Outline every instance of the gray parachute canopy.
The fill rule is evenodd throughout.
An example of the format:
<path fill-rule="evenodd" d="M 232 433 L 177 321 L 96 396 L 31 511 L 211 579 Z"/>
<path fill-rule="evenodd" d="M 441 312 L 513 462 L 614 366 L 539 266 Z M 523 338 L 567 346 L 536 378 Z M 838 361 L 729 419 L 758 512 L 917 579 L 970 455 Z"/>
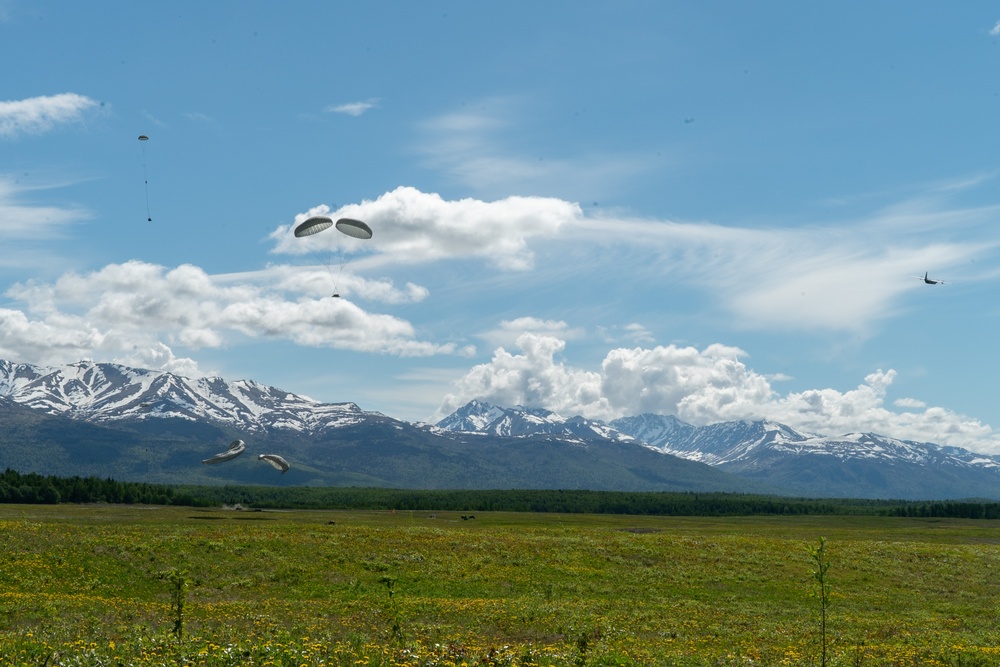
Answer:
<path fill-rule="evenodd" d="M 237 457 L 245 450 L 245 443 L 241 440 L 235 440 L 230 445 L 227 451 L 218 454 L 208 459 L 203 460 L 202 463 L 210 465 L 222 463 Z"/>
<path fill-rule="evenodd" d="M 360 239 L 370 239 L 373 235 L 372 229 L 363 221 L 347 218 L 341 218 L 336 223 L 336 228 L 343 233 L 349 236 Z"/>
<path fill-rule="evenodd" d="M 314 216 L 297 225 L 294 231 L 294 237 L 300 237 L 309 236 L 317 233 L 329 228 L 334 224 L 332 219 L 326 216 Z"/>
<path fill-rule="evenodd" d="M 275 468 L 281 471 L 282 474 L 288 471 L 290 467 L 288 462 L 284 458 L 279 455 L 273 454 L 258 454 L 258 461 L 266 461 Z"/>

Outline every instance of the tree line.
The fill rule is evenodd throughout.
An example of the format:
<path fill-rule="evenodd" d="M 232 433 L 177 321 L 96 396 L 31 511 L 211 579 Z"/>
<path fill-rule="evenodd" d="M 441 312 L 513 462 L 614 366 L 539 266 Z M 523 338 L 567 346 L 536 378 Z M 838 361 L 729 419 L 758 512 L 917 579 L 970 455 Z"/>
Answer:
<path fill-rule="evenodd" d="M 117 481 L 110 478 L 45 476 L 35 473 L 20 473 L 9 468 L 0 475 L 0 503 L 48 504 L 69 503 L 96 503 L 166 505 L 172 504 L 198 506 L 203 502 L 191 494 L 179 493 L 169 485 Z"/>
<path fill-rule="evenodd" d="M 352 509 L 422 511 L 575 513 L 678 516 L 821 515 L 866 515 L 984 519 L 1000 519 L 1000 503 L 984 501 L 917 501 L 827 498 L 817 499 L 716 492 L 629 492 L 574 490 L 422 490 L 352 487 L 205 486 L 156 484 L 118 481 L 111 478 L 46 476 L 7 469 L 0 476 L 0 503 L 54 504 L 59 503 L 97 503 L 196 506 L 240 505 L 246 508 L 291 509 Z"/>

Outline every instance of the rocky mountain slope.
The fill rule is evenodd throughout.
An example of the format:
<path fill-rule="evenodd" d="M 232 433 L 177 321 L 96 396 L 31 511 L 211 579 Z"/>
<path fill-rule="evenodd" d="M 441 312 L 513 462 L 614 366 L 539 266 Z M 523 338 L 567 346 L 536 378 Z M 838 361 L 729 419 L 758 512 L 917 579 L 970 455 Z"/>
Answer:
<path fill-rule="evenodd" d="M 609 490 L 705 490 L 766 493 L 774 491 L 757 482 L 745 480 L 703 464 L 656 452 L 630 438 L 616 439 L 601 435 L 609 427 L 573 432 L 573 427 L 551 427 L 529 415 L 494 433 L 465 432 L 397 420 L 377 412 L 366 412 L 353 403 L 327 404 L 250 381 L 227 381 L 220 378 L 193 380 L 166 373 L 86 362 L 48 368 L 0 361 L 0 467 L 45 474 L 113 477 L 120 480 L 201 484 L 240 483 L 377 486 L 408 488 L 553 488 Z M 245 454 L 221 465 L 205 466 L 200 462 L 227 448 L 229 441 L 239 438 L 247 443 Z M 256 460 L 259 453 L 279 453 L 293 466 L 284 476 Z"/>
<path fill-rule="evenodd" d="M 53 474 L 113 476 L 120 479 L 184 483 L 247 483 L 397 486 L 407 488 L 578 488 L 635 490 L 715 490 L 808 496 L 921 499 L 1000 498 L 1000 457 L 977 454 L 959 448 L 909 441 L 871 433 L 824 435 L 800 432 L 774 421 L 734 421 L 695 427 L 672 416 L 645 414 L 604 422 L 517 406 L 509 409 L 474 400 L 435 425 L 408 423 L 347 403 L 324 403 L 249 380 L 190 379 L 168 373 L 93 362 L 44 367 L 0 361 L 0 467 Z M 201 466 L 200 461 L 222 450 L 235 437 L 247 441 L 247 454 L 223 466 Z M 258 453 L 280 453 L 294 463 L 292 471 L 279 477 L 255 460 Z"/>

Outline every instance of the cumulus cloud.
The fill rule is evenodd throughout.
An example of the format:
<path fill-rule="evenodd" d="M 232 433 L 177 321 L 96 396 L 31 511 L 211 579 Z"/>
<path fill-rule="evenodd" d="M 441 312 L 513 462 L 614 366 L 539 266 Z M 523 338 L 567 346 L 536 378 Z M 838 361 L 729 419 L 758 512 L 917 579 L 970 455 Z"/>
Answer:
<path fill-rule="evenodd" d="M 611 408 L 600 394 L 600 377 L 598 373 L 572 368 L 554 359 L 555 355 L 563 351 L 565 342 L 555 337 L 524 333 L 517 341 L 522 354 L 512 354 L 501 348 L 496 349 L 490 362 L 474 366 L 457 384 L 457 393 L 448 394 L 433 421 L 438 420 L 475 397 L 501 405 L 518 405 L 541 406 L 568 414 L 610 414 Z"/>
<path fill-rule="evenodd" d="M 378 106 L 378 98 L 372 98 L 365 101 L 360 101 L 328 106 L 324 111 L 335 113 L 340 113 L 356 117 L 360 116 L 369 110 Z"/>
<path fill-rule="evenodd" d="M 9 101 L 0 101 L 0 138 L 16 138 L 23 135 L 44 133 L 59 125 L 81 120 L 85 111 L 99 105 L 96 101 L 84 96 L 73 93 L 63 93 L 51 96 L 45 96 Z"/>
<path fill-rule="evenodd" d="M 584 332 L 578 329 L 571 329 L 565 321 L 557 320 L 550 320 L 533 317 L 521 317 L 510 320 L 501 321 L 498 327 L 478 335 L 491 347 L 497 347 L 515 345 L 518 339 L 525 333 L 531 333 L 555 336 L 564 340 L 569 340 L 582 336 Z"/>
<path fill-rule="evenodd" d="M 989 32 L 990 35 L 996 37 L 996 36 L 1000 36 L 1000 21 L 998 21 L 991 29 Z"/>
<path fill-rule="evenodd" d="M 275 243 L 272 252 L 282 254 L 330 253 L 369 254 L 393 264 L 429 262 L 448 259 L 484 258 L 500 269 L 525 270 L 532 268 L 534 255 L 528 242 L 533 238 L 554 235 L 562 226 L 570 224 L 580 216 L 579 205 L 557 199 L 534 197 L 509 197 L 492 203 L 469 198 L 448 202 L 437 194 L 425 193 L 411 187 L 400 187 L 373 200 L 345 206 L 333 211 L 326 205 L 317 206 L 296 215 L 293 224 L 280 226 L 269 235 Z M 338 233 L 332 229 L 307 237 L 295 238 L 292 231 L 299 223 L 315 215 L 328 215 L 334 218 L 347 217 L 365 220 L 376 232 L 370 241 L 360 241 Z"/>
<path fill-rule="evenodd" d="M 604 420 L 646 413 L 672 415 L 698 425 L 741 419 L 771 419 L 814 434 L 835 435 L 859 431 L 870 431 L 894 437 L 963 447 L 975 451 L 1000 453 L 1000 440 L 988 425 L 939 407 L 928 407 L 912 399 L 902 399 L 902 412 L 886 408 L 885 399 L 896 372 L 878 370 L 865 377 L 863 383 L 847 391 L 826 388 L 781 395 L 772 388 L 768 377 L 744 365 L 745 351 L 716 343 L 701 349 L 676 345 L 610 349 L 598 370 L 575 368 L 559 359 L 567 343 L 553 336 L 524 334 L 517 340 L 518 354 L 498 348 L 489 362 L 475 366 L 456 383 L 455 391 L 447 395 L 432 421 L 440 419 L 474 398 L 504 406 L 521 405 L 547 408 L 565 416 L 577 415 Z"/>
<path fill-rule="evenodd" d="M 188 375 L 198 374 L 193 360 L 174 356 L 173 348 L 178 346 L 192 350 L 223 347 L 244 337 L 287 340 L 297 344 L 403 356 L 470 353 L 452 343 L 440 345 L 418 339 L 410 322 L 388 315 L 368 312 L 346 298 L 291 296 L 284 290 L 295 284 L 292 268 L 282 268 L 289 278 L 277 288 L 272 281 L 273 273 L 213 277 L 197 266 L 182 265 L 172 269 L 139 261 L 131 261 L 84 274 L 67 273 L 52 283 L 30 282 L 14 284 L 5 295 L 26 304 L 24 310 L 0 309 L 0 357 L 21 359 L 40 364 L 64 363 L 86 357 L 111 358 L 122 363 L 175 370 L 183 368 Z M 394 292 L 383 282 L 371 291 Z M 407 291 L 419 299 L 419 288 L 409 285 Z"/>

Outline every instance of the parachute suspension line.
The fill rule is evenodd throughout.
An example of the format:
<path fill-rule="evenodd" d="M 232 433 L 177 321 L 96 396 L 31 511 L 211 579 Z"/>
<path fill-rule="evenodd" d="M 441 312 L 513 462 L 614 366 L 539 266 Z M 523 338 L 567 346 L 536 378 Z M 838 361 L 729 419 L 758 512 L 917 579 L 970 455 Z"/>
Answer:
<path fill-rule="evenodd" d="M 347 218 L 340 218 L 335 225 L 336 229 L 346 236 L 358 240 L 365 240 L 372 238 L 372 230 L 365 222 L 358 220 Z M 335 291 L 334 296 L 340 296 L 337 292 L 339 285 L 339 280 L 345 266 L 352 260 L 353 256 L 345 250 L 345 244 L 342 240 L 338 240 L 338 247 L 340 259 L 338 277 L 335 286 Z"/>
<path fill-rule="evenodd" d="M 146 153 L 145 144 L 148 139 L 147 135 L 141 135 L 137 138 L 140 142 L 142 153 L 142 161 L 144 180 L 145 195 L 147 215 L 147 221 L 151 222 L 152 220 L 150 212 L 148 188 L 148 180 L 146 164 Z"/>
<path fill-rule="evenodd" d="M 326 216 L 314 216 L 295 226 L 294 236 L 298 238 L 313 235 L 334 226 L 333 220 Z M 372 235 L 372 230 L 367 224 L 361 221 L 341 217 L 336 223 L 336 228 L 339 232 L 356 239 L 370 239 Z M 338 289 L 339 285 L 339 279 L 343 271 L 344 266 L 350 261 L 350 257 L 345 258 L 346 254 L 343 245 L 336 241 L 340 257 L 340 267 L 336 278 L 334 278 L 331 263 L 325 263 L 334 282 L 334 290 L 333 297 L 339 297 Z"/>
<path fill-rule="evenodd" d="M 328 252 L 322 255 L 318 252 L 313 252 L 313 256 L 325 267 L 331 280 L 334 284 L 334 293 L 337 294 L 337 284 L 338 276 L 335 276 L 332 267 L 332 258 L 330 253 Z"/>
<path fill-rule="evenodd" d="M 342 241 L 338 240 L 339 269 L 334 281 L 334 296 L 339 296 L 339 282 L 345 266 L 350 261 L 349 257 L 345 262 L 345 254 Z"/>

